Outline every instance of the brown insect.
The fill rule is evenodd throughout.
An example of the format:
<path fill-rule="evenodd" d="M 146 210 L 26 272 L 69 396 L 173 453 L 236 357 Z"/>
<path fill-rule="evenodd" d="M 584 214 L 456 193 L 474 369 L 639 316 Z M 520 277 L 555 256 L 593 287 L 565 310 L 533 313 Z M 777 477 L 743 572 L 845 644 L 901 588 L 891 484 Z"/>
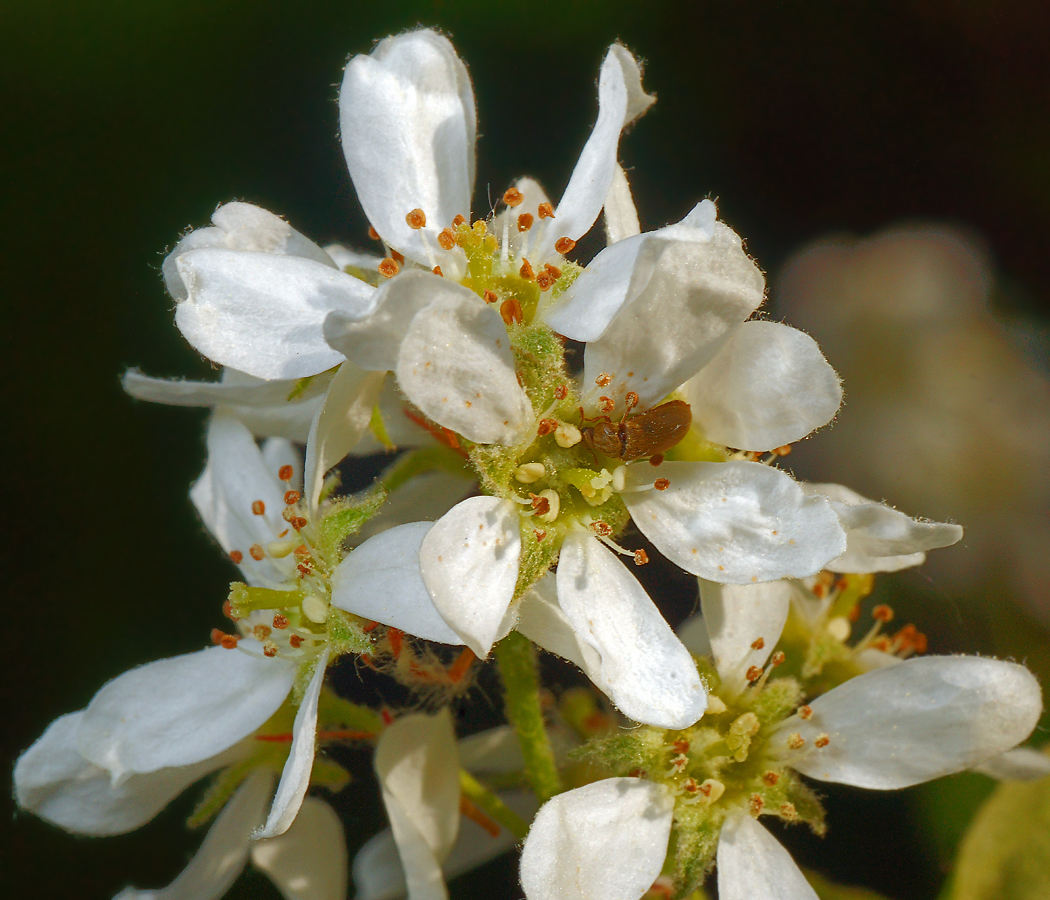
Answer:
<path fill-rule="evenodd" d="M 678 444 L 685 436 L 691 426 L 691 407 L 683 400 L 673 400 L 632 416 L 628 412 L 637 402 L 637 394 L 631 404 L 632 391 L 628 396 L 628 411 L 618 423 L 609 421 L 599 422 L 593 427 L 581 427 L 581 436 L 584 443 L 592 450 L 608 457 L 626 462 L 663 453 Z"/>

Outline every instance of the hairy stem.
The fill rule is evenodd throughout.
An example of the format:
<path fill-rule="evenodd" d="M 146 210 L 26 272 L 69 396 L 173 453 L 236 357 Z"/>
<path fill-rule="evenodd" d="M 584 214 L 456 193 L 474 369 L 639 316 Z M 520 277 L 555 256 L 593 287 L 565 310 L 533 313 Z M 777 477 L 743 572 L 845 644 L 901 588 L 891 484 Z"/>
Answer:
<path fill-rule="evenodd" d="M 510 808 L 494 793 L 488 790 L 466 771 L 460 769 L 460 784 L 462 793 L 493 819 L 508 830 L 519 840 L 524 839 L 528 831 L 528 824 Z"/>
<path fill-rule="evenodd" d="M 494 651 L 505 690 L 505 711 L 508 719 L 516 730 L 525 763 L 526 775 L 541 804 L 561 791 L 561 781 L 541 711 L 535 652 L 530 641 L 518 632 L 512 632 L 495 646 Z"/>

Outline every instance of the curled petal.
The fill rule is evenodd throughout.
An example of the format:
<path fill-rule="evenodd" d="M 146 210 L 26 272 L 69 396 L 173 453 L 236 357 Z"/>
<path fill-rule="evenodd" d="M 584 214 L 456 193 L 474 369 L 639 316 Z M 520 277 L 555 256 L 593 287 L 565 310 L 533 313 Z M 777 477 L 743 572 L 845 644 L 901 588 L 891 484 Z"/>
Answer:
<path fill-rule="evenodd" d="M 569 182 L 556 209 L 556 218 L 548 224 L 541 233 L 534 252 L 539 260 L 552 256 L 556 239 L 565 236 L 577 241 L 591 228 L 601 210 L 614 178 L 617 166 L 617 149 L 622 130 L 643 113 L 655 101 L 655 97 L 644 93 L 641 83 L 641 71 L 631 53 L 620 44 L 613 44 L 603 62 L 599 78 L 599 114 L 593 130 L 581 153 Z"/>
<path fill-rule="evenodd" d="M 711 362 L 731 334 L 763 301 L 764 276 L 743 250 L 740 238 L 729 228 L 716 221 L 713 235 L 709 241 L 648 239 L 644 235 L 628 240 L 644 242 L 633 267 L 627 300 L 598 339 L 586 345 L 583 383 L 589 390 L 583 404 L 590 409 L 600 394 L 610 397 L 622 410 L 624 394 L 630 390 L 638 395 L 641 408 L 654 405 Z M 604 388 L 595 388 L 595 379 L 604 374 L 613 379 Z M 611 253 L 621 244 L 602 252 Z"/>
<path fill-rule="evenodd" d="M 499 312 L 470 291 L 433 276 L 428 276 L 431 282 L 442 282 L 447 288 L 415 316 L 401 345 L 396 369 L 399 385 L 409 399 L 432 420 L 463 435 L 473 441 L 511 446 L 522 440 L 534 425 L 531 405 L 518 381 L 507 331 Z"/>
<path fill-rule="evenodd" d="M 572 533 L 563 541 L 557 573 L 557 601 L 581 645 L 588 647 L 601 661 L 596 674 L 585 668 L 597 686 L 607 693 L 620 710 L 637 721 L 661 727 L 680 729 L 694 724 L 706 710 L 707 696 L 693 660 L 640 584 L 614 554 L 591 535 Z M 585 664 L 591 662 L 590 654 L 582 655 Z"/>
<path fill-rule="evenodd" d="M 412 714 L 396 721 L 384 731 L 376 747 L 374 764 L 381 785 L 384 802 L 407 880 L 409 895 L 415 900 L 443 899 L 447 897 L 440 866 L 455 844 L 459 823 L 459 767 L 452 721 L 447 709 L 435 715 Z"/>
<path fill-rule="evenodd" d="M 727 816 L 720 833 L 717 854 L 717 880 L 720 900 L 818 900 L 818 896 L 784 847 L 761 825 L 747 814 L 738 813 Z"/>
<path fill-rule="evenodd" d="M 783 750 L 788 764 L 804 774 L 817 779 L 876 789 L 902 788 L 986 763 L 1028 738 L 1042 711 L 1042 699 L 1038 682 L 1024 666 L 993 659 L 959 656 L 919 658 L 861 674 L 809 703 L 814 715 L 804 722 L 796 715 L 782 723 L 778 731 L 783 741 L 796 732 L 806 743 L 800 750 Z M 813 742 L 821 734 L 828 736 L 828 745 L 818 749 Z"/>
<path fill-rule="evenodd" d="M 85 758 L 110 772 L 117 786 L 126 775 L 154 772 L 162 768 L 193 765 L 221 753 L 256 730 L 280 707 L 292 686 L 297 667 L 286 659 L 256 656 L 214 646 L 201 651 L 139 666 L 112 680 L 97 693 L 84 712 L 77 733 L 77 748 Z"/>
<path fill-rule="evenodd" d="M 794 588 L 786 581 L 741 585 L 724 585 L 700 579 L 701 606 L 718 672 L 727 690 L 734 694 L 746 686 L 746 673 L 750 667 L 763 667 L 776 644 L 787 620 Z"/>
<path fill-rule="evenodd" d="M 355 274 L 359 277 L 366 274 L 370 276 L 375 275 L 376 280 L 379 265 L 382 261 L 383 257 L 357 251 L 337 243 L 325 245 L 324 250 L 340 270 L 351 274 Z"/>
<path fill-rule="evenodd" d="M 1019 747 L 1001 754 L 976 767 L 976 771 L 1002 781 L 1033 781 L 1050 776 L 1050 757 L 1045 753 L 1029 747 Z"/>
<path fill-rule="evenodd" d="M 417 637 L 446 644 L 458 645 L 464 642 L 448 625 L 435 608 L 422 577 L 420 566 L 420 545 L 433 526 L 428 522 L 417 522 L 394 527 L 373 536 L 351 552 L 338 567 L 332 577 L 332 601 L 334 605 L 365 618 L 395 627 Z"/>
<path fill-rule="evenodd" d="M 295 819 L 308 789 L 315 755 L 318 707 L 320 693 L 323 683 L 330 651 L 327 647 L 317 659 L 313 673 L 296 714 L 293 726 L 293 736 L 288 758 L 285 763 L 272 806 L 265 824 L 252 835 L 254 839 L 272 838 L 285 833 Z"/>
<path fill-rule="evenodd" d="M 308 796 L 290 828 L 282 835 L 252 844 L 251 862 L 271 878 L 287 900 L 344 900 L 347 894 L 348 871 L 346 846 L 342 824 L 337 814 L 326 802 Z"/>
<path fill-rule="evenodd" d="M 867 573 L 898 570 L 921 564 L 925 558 L 925 551 L 950 546 L 963 538 L 963 529 L 958 525 L 917 520 L 886 505 L 868 499 L 843 486 L 835 484 L 806 484 L 803 489 L 807 494 L 827 497 L 847 534 L 847 550 L 838 558 L 828 563 L 828 568 L 837 572 Z"/>
<path fill-rule="evenodd" d="M 607 246 L 641 233 L 637 210 L 635 206 L 626 174 L 621 166 L 617 165 L 610 188 L 604 203 L 604 214 Z"/>
<path fill-rule="evenodd" d="M 652 886 L 665 860 L 673 815 L 673 799 L 666 787 L 638 778 L 609 778 L 558 795 L 540 807 L 522 849 L 520 877 L 527 900 L 637 900 Z"/>
<path fill-rule="evenodd" d="M 419 556 L 423 580 L 440 615 L 450 627 L 479 657 L 484 658 L 499 635 L 515 590 L 521 546 L 517 512 L 514 503 L 491 497 L 474 497 L 461 502 L 435 524 L 422 541 Z"/>
<path fill-rule="evenodd" d="M 842 402 L 842 390 L 838 376 L 825 359 L 815 341 L 805 333 L 785 325 L 766 321 L 748 321 L 736 329 L 711 363 L 684 385 L 686 398 L 692 407 L 693 418 L 707 439 L 726 446 L 747 450 L 764 451 L 795 442 L 831 420 Z"/>
<path fill-rule="evenodd" d="M 272 774 L 264 769 L 256 769 L 246 780 L 219 814 L 194 857 L 176 879 L 165 888 L 154 890 L 125 889 L 113 900 L 219 900 L 229 889 L 241 872 L 248 859 L 251 833 L 262 819 L 273 782 Z"/>
<path fill-rule="evenodd" d="M 469 215 L 475 164 L 476 108 L 468 73 L 448 39 L 432 30 L 423 29 L 381 40 L 371 55 L 357 55 L 347 65 L 339 95 L 340 125 L 344 153 L 353 184 L 369 221 L 388 244 L 427 268 L 432 268 L 420 234 L 426 231 L 432 251 L 440 252 L 435 238 L 458 214 Z M 416 207 L 425 211 L 426 228 L 414 231 L 406 222 L 406 215 Z"/>
<path fill-rule="evenodd" d="M 758 463 L 736 461 L 723 463 L 665 462 L 658 473 L 670 482 L 668 489 L 626 493 L 624 499 L 636 525 L 664 554 L 687 571 L 711 581 L 726 584 L 742 584 L 813 575 L 844 550 L 846 539 L 837 517 L 824 498 L 807 496 L 787 474 Z M 652 478 L 652 469 L 630 468 L 629 481 Z"/>

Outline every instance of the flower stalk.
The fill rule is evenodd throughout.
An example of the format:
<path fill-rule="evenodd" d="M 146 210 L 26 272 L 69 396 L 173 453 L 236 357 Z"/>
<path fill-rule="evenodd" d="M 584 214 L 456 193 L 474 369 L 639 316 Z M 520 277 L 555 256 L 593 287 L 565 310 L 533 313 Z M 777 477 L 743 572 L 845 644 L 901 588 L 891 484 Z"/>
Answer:
<path fill-rule="evenodd" d="M 459 777 L 462 794 L 470 800 L 484 812 L 514 835 L 516 839 L 522 840 L 526 837 L 528 830 L 528 824 L 495 794 L 486 788 L 464 769 L 460 769 Z"/>

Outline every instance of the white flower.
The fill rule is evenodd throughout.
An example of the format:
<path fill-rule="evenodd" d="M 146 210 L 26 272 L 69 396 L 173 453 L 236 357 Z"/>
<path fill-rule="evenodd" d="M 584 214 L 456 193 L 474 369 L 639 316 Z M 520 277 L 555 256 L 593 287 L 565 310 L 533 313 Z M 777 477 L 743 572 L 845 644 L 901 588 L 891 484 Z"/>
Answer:
<path fill-rule="evenodd" d="M 751 713 L 740 715 L 726 733 L 746 736 L 735 759 L 771 773 L 766 785 L 775 785 L 791 770 L 821 780 L 877 789 L 902 788 L 979 765 L 1010 749 L 1030 733 L 1043 709 L 1039 686 L 1027 669 L 1012 663 L 972 657 L 917 658 L 861 675 L 815 699 L 766 733 Z M 670 832 L 708 802 L 712 824 L 721 828 L 717 849 L 719 895 L 726 900 L 817 897 L 784 849 L 756 820 L 760 812 L 797 818 L 795 807 L 767 808 L 760 794 L 735 781 L 731 762 L 724 764 L 720 782 L 708 781 L 707 802 L 694 774 L 689 734 L 676 733 L 670 775 L 653 771 L 644 778 L 611 778 L 557 796 L 540 809 L 523 848 L 521 881 L 529 900 L 571 900 L 599 894 L 612 900 L 637 900 L 650 886 L 664 866 Z M 705 614 L 712 627 L 711 644 L 732 716 L 742 666 L 761 666 L 775 644 L 779 630 L 768 612 L 782 604 L 775 587 L 768 597 L 752 590 L 752 603 L 744 610 L 734 609 L 720 597 L 705 600 Z M 752 716 L 753 728 L 734 728 Z"/>

